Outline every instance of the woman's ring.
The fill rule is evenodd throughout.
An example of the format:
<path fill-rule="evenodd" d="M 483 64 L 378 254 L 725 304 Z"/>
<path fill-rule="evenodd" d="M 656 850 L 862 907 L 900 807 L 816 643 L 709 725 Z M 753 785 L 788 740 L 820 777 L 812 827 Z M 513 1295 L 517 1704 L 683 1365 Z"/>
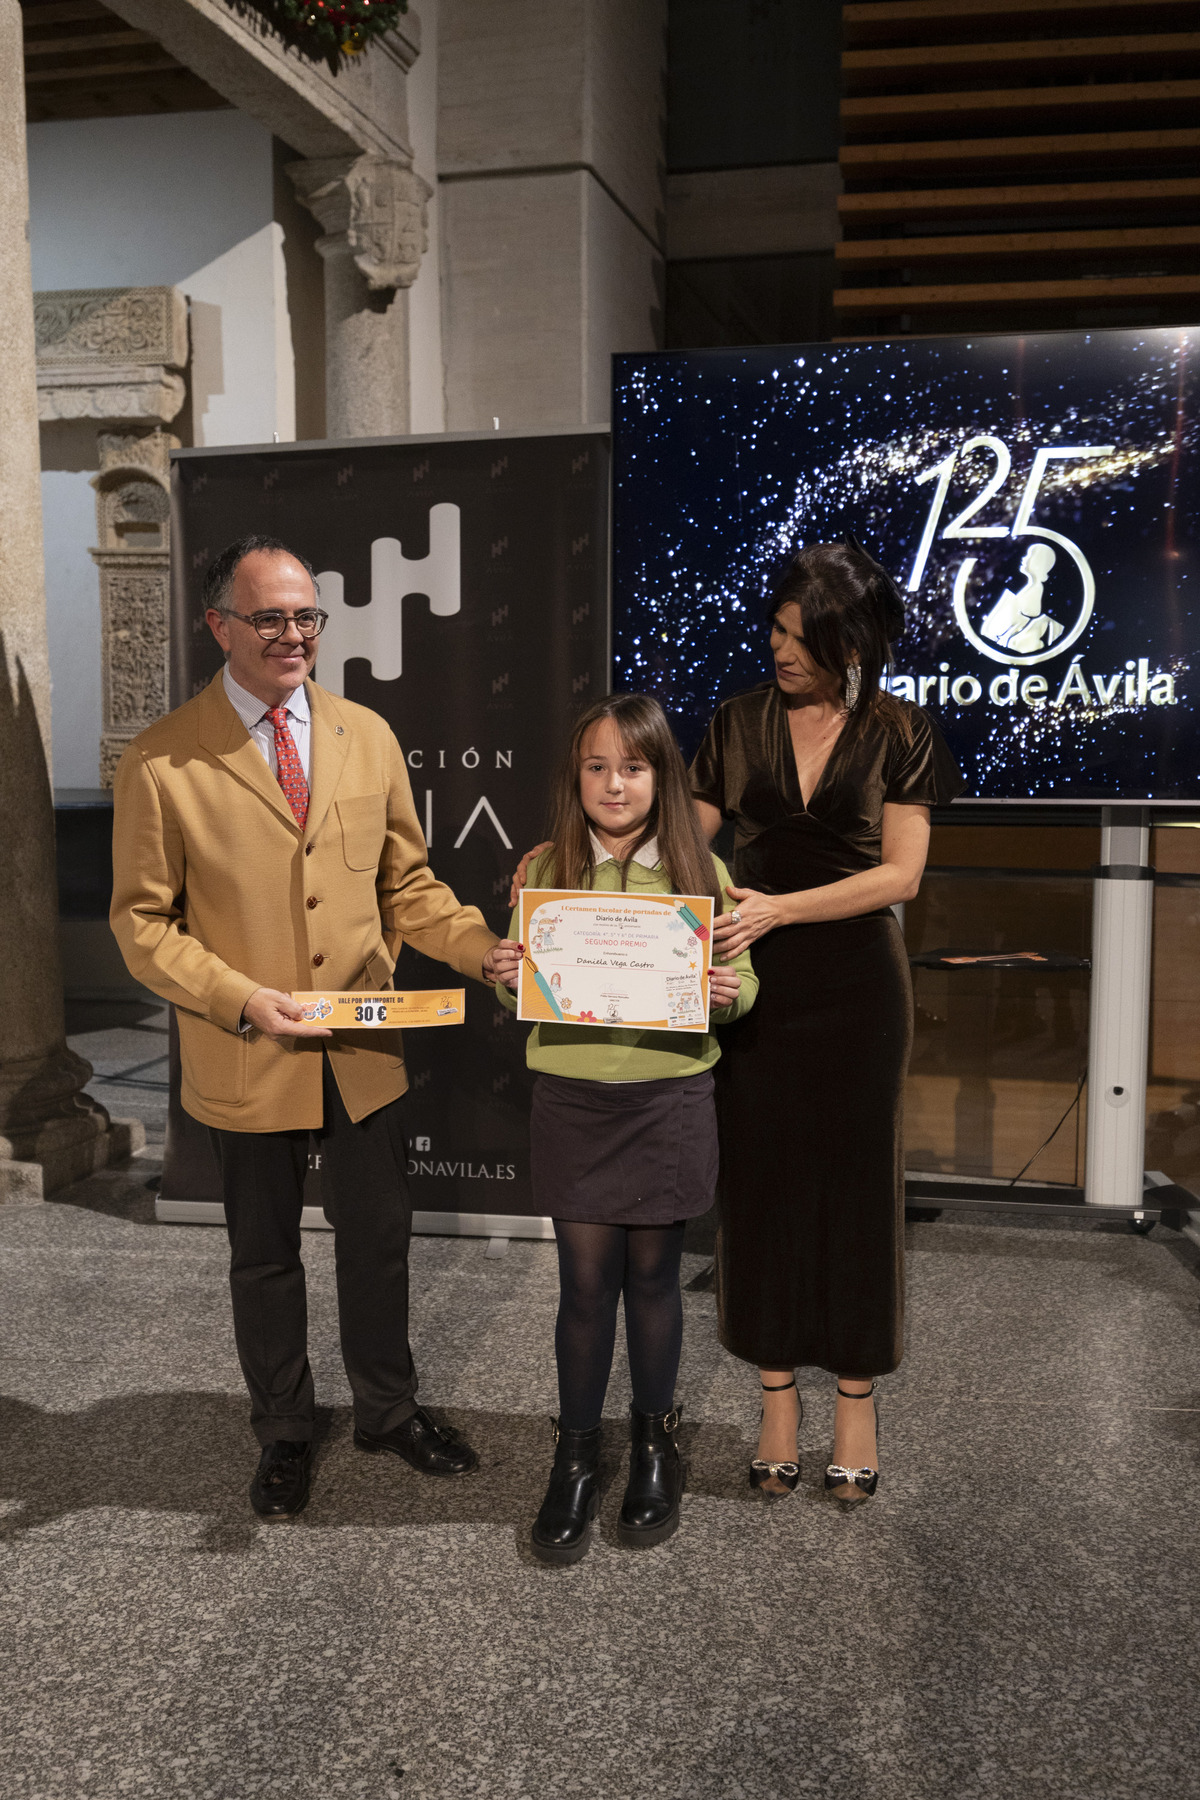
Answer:
<path fill-rule="evenodd" d="M 738 926 L 741 922 L 741 915 L 739 910 L 735 908 L 730 915 L 732 923 Z"/>

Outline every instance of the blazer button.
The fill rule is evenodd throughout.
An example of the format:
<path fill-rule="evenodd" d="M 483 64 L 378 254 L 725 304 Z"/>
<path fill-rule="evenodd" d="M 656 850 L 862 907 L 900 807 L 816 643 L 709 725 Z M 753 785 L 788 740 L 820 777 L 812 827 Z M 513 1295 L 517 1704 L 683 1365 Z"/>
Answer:
<path fill-rule="evenodd" d="M 318 899 L 311 895 L 307 900 L 306 904 L 309 909 L 314 909 L 319 903 Z"/>
<path fill-rule="evenodd" d="M 326 959 L 323 953 L 319 953 L 313 956 L 312 961 L 313 967 L 320 967 Z"/>

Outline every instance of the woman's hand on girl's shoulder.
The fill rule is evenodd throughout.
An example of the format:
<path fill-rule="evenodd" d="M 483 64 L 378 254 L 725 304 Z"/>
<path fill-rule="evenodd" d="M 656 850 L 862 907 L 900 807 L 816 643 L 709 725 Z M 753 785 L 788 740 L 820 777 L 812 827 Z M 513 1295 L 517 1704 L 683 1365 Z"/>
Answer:
<path fill-rule="evenodd" d="M 741 977 L 737 970 L 727 966 L 713 963 L 710 967 L 708 974 L 710 1006 L 710 1011 L 718 1011 L 731 1005 L 736 1001 L 741 985 Z"/>
<path fill-rule="evenodd" d="M 734 908 L 719 915 L 713 923 L 714 953 L 726 962 L 731 962 L 757 939 L 784 922 L 778 898 L 749 888 L 744 889 L 728 886 L 725 891 L 734 902 Z"/>
<path fill-rule="evenodd" d="M 537 845 L 523 856 L 512 880 L 508 905 L 515 906 L 518 902 L 520 894 L 526 884 L 528 869 L 531 863 L 542 853 L 553 848 L 551 840 Z"/>

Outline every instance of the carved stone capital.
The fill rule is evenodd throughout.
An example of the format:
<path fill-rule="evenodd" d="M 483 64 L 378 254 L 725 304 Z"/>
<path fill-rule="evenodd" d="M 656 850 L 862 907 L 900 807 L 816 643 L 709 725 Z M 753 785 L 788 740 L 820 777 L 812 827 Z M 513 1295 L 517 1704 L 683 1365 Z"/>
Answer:
<path fill-rule="evenodd" d="M 355 158 L 324 158 L 287 165 L 301 203 L 316 216 L 326 235 L 317 245 L 322 256 L 349 255 L 373 291 L 410 287 L 416 279 L 423 254 L 428 247 L 427 204 L 433 190 L 408 164 L 379 156 L 365 155 Z"/>
<path fill-rule="evenodd" d="M 122 419 L 134 423 L 168 422 L 179 413 L 187 393 L 183 377 L 167 369 L 120 367 L 46 371 L 37 369 L 38 415 L 41 422 L 78 419 Z"/>
<path fill-rule="evenodd" d="M 160 478 L 164 488 L 169 484 L 171 452 L 180 448 L 180 439 L 156 428 L 149 431 L 126 430 L 97 433 L 97 448 L 100 475 L 119 470 L 146 470 Z M 92 485 L 99 485 L 95 478 Z"/>
<path fill-rule="evenodd" d="M 155 288 L 49 291 L 34 295 L 39 419 L 46 421 L 69 419 L 121 419 L 133 422 L 167 422 L 179 412 L 186 395 L 185 381 L 177 371 L 186 367 L 188 352 L 186 301 L 176 288 Z"/>

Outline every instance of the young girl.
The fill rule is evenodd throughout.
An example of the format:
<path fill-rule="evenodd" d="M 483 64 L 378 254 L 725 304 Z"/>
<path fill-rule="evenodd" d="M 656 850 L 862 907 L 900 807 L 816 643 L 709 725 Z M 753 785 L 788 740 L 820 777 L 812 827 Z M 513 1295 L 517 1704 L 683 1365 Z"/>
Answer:
<path fill-rule="evenodd" d="M 710 1209 L 718 1169 L 712 1069 L 720 1054 L 715 1034 L 540 1023 L 531 1032 L 526 1059 L 536 1073 L 531 1120 L 532 1180 L 538 1209 L 553 1216 L 559 1257 L 560 1301 L 555 1337 L 560 1407 L 549 1487 L 532 1529 L 532 1548 L 541 1561 L 573 1564 L 585 1554 L 597 1509 L 601 1414 L 613 1355 L 618 1299 L 623 1295 L 633 1397 L 630 1471 L 618 1528 L 622 1543 L 657 1544 L 677 1530 L 683 1472 L 674 1436 L 680 1414 L 673 1397 L 683 1332 L 679 1274 L 686 1220 Z M 710 895 L 722 910 L 730 877 L 703 840 L 689 793 L 683 760 L 659 703 L 642 695 L 617 695 L 594 704 L 577 723 L 554 793 L 552 845 L 529 869 L 529 884 L 534 887 Z M 710 969 L 710 1020 L 718 1025 L 736 1019 L 752 1005 L 758 987 L 748 954 Z M 496 949 L 497 994 L 510 1009 L 524 946 L 513 941 Z M 514 911 L 509 937 L 518 935 L 518 913 Z"/>

